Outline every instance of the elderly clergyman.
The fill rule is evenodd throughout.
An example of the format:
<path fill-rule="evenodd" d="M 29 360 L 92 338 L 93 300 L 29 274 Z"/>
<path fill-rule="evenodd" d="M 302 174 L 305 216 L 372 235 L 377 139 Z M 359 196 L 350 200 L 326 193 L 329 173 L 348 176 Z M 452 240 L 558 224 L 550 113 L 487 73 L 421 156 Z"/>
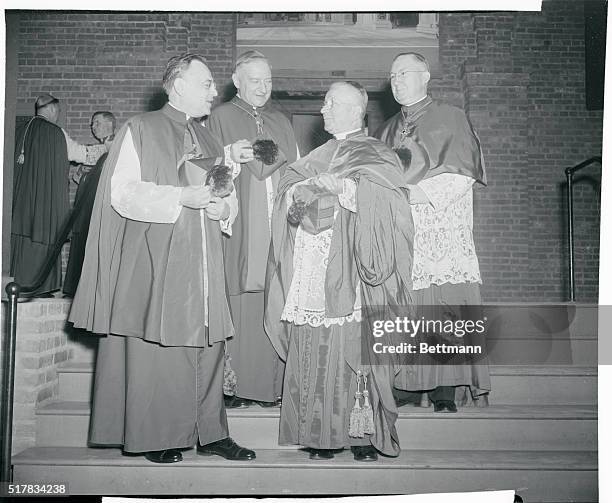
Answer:
<path fill-rule="evenodd" d="M 326 130 L 335 137 L 288 167 L 280 182 L 272 222 L 272 245 L 267 279 L 266 328 L 276 348 L 286 361 L 280 423 L 280 444 L 298 444 L 309 448 L 311 460 L 334 458 L 334 450 L 351 447 L 356 461 L 375 461 L 379 453 L 398 455 L 399 446 L 394 423 L 397 413 L 391 390 L 392 371 L 389 365 L 371 366 L 367 349 L 361 338 L 362 308 L 372 305 L 406 305 L 412 246 L 410 239 L 412 233 L 407 192 L 402 188 L 403 176 L 397 156 L 383 143 L 364 134 L 363 123 L 367 102 L 367 92 L 355 82 L 338 82 L 329 87 L 322 110 Z M 312 194 L 325 194 L 318 204 Z"/>
<path fill-rule="evenodd" d="M 410 185 L 412 215 L 414 222 L 414 263 L 412 275 L 414 301 L 419 309 L 417 317 L 435 318 L 440 312 L 439 306 L 444 306 L 461 320 L 467 308 L 476 313 L 481 302 L 480 291 L 481 276 L 473 238 L 473 186 L 475 182 L 487 184 L 479 141 L 464 112 L 459 108 L 435 101 L 428 95 L 429 67 L 425 58 L 416 52 L 397 55 L 392 64 L 390 75 L 392 92 L 397 102 L 402 106 L 400 111 L 386 122 L 375 135 L 395 150 L 403 161 L 405 181 Z M 486 359 L 474 364 L 459 365 L 439 364 L 402 365 L 395 384 L 400 391 L 427 391 L 435 412 L 456 412 L 456 395 L 462 402 L 476 400 L 490 391 L 490 381 Z M 455 342 L 463 339 L 454 337 Z"/>
<path fill-rule="evenodd" d="M 225 267 L 233 321 L 237 335 L 228 342 L 229 364 L 236 374 L 235 395 L 227 397 L 227 407 L 245 407 L 253 400 L 264 406 L 274 406 L 281 392 L 284 366 L 265 333 L 263 323 L 265 273 L 270 241 L 270 219 L 278 182 L 287 164 L 296 160 L 297 152 L 296 142 L 290 120 L 271 103 L 272 79 L 270 66 L 265 56 L 257 51 L 248 51 L 237 59 L 232 79 L 238 93 L 232 100 L 215 108 L 208 121 L 211 131 L 219 137 L 225 146 L 245 138 L 257 149 L 257 140 L 275 144 L 276 155 L 254 159 L 242 165 L 242 169 L 235 181 L 239 207 L 231 238 L 227 239 L 225 245 Z"/>
<path fill-rule="evenodd" d="M 162 82 L 170 102 L 160 110 L 134 117 L 119 131 L 103 169 L 94 206 L 82 274 L 69 319 L 77 326 L 102 335 L 99 345 L 90 432 L 90 443 L 122 445 L 125 452 L 142 453 L 152 462 L 170 463 L 182 460 L 181 450 L 199 444 L 198 451 L 205 455 L 216 454 L 232 460 L 255 459 L 255 452 L 238 446 L 229 436 L 222 389 L 225 340 L 234 334 L 225 289 L 221 231 L 229 233 L 236 214 L 236 196 L 216 197 L 204 183 L 207 170 L 225 159 L 227 164 L 252 158 L 237 144 L 225 149 L 212 134 L 195 119 L 208 114 L 217 93 L 211 72 L 202 56 L 190 53 L 169 59 Z"/>

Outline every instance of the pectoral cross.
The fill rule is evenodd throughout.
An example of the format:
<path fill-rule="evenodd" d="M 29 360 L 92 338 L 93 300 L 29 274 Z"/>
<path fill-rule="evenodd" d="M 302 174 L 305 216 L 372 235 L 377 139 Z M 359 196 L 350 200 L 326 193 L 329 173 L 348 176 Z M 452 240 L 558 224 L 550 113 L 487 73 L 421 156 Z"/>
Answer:
<path fill-rule="evenodd" d="M 400 142 L 401 142 L 413 134 L 416 126 L 416 124 L 411 122 L 405 121 L 403 125 L 403 128 L 400 135 Z"/>
<path fill-rule="evenodd" d="M 263 120 L 260 114 L 254 109 L 252 114 L 255 120 L 256 125 L 257 129 L 257 134 L 259 135 L 263 134 Z"/>

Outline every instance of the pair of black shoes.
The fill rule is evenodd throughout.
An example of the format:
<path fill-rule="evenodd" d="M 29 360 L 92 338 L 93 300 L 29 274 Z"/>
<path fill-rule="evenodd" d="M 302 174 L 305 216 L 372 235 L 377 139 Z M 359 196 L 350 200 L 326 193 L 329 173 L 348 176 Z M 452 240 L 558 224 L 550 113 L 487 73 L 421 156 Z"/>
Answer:
<path fill-rule="evenodd" d="M 230 437 L 202 446 L 197 447 L 197 453 L 207 456 L 212 455 L 218 455 L 228 460 L 241 461 L 252 460 L 256 458 L 256 453 L 252 450 L 242 447 L 237 444 Z M 152 451 L 145 453 L 145 458 L 150 461 L 156 463 L 173 463 L 182 461 L 183 457 L 179 449 L 168 449 L 159 451 Z"/>
<path fill-rule="evenodd" d="M 450 400 L 442 400 L 434 402 L 434 412 L 440 412 L 457 413 L 457 407 L 454 401 Z"/>
<path fill-rule="evenodd" d="M 379 458 L 376 449 L 372 446 L 352 446 L 351 450 L 356 461 L 375 461 Z M 326 460 L 333 459 L 335 450 L 331 449 L 318 449 L 310 448 L 310 459 L 317 460 Z"/>
<path fill-rule="evenodd" d="M 224 395 L 224 403 L 226 408 L 230 409 L 247 408 L 251 405 L 256 404 L 264 408 L 271 408 L 280 406 L 281 401 L 279 399 L 273 402 L 269 402 L 259 401 L 243 398 L 235 396 Z"/>

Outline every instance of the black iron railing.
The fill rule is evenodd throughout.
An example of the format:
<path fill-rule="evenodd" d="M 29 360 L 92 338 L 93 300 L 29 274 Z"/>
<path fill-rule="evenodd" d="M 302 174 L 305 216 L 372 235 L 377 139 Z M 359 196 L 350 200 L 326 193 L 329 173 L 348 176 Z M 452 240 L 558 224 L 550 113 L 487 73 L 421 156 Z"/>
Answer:
<path fill-rule="evenodd" d="M 569 287 L 569 300 L 574 303 L 576 299 L 575 277 L 574 244 L 573 204 L 573 177 L 574 173 L 592 164 L 597 163 L 601 164 L 602 159 L 599 155 L 588 159 L 572 167 L 565 168 L 565 172 L 567 181 L 567 201 L 568 211 L 567 215 L 568 223 L 568 265 Z"/>
<path fill-rule="evenodd" d="M 6 329 L 5 338 L 3 346 L 3 354 L 4 358 L 3 365 L 2 381 L 3 385 L 2 394 L 2 411 L 0 424 L 2 425 L 0 477 L 0 482 L 12 482 L 12 476 L 11 462 L 14 391 L 15 363 L 16 337 L 17 313 L 17 301 L 19 294 L 20 288 L 17 283 L 12 282 L 7 285 L 6 290 L 8 298 L 8 307 L 6 319 Z"/>

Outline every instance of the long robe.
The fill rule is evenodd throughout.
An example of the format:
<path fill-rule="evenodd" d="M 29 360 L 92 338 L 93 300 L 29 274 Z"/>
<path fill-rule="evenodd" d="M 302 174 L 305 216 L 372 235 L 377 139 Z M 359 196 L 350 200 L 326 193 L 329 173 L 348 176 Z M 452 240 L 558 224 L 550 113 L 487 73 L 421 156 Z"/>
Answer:
<path fill-rule="evenodd" d="M 73 296 L 76 290 L 80 277 L 85 253 L 85 249 L 90 221 L 93 209 L 97 187 L 99 181 L 102 168 L 108 154 L 104 154 L 90 171 L 82 176 L 76 193 L 73 211 L 78 208 L 79 213 L 75 219 L 72 228 L 72 233 L 70 245 L 70 253 L 66 269 L 63 287 L 63 293 Z"/>
<path fill-rule="evenodd" d="M 69 214 L 68 179 L 69 164 L 65 139 L 61 128 L 40 116 L 36 116 L 17 131 L 16 140 L 11 235 L 11 254 L 10 273 L 21 286 L 31 285 L 35 280 L 49 252 L 53 247 L 58 234 Z M 61 257 L 59 257 L 47 279 L 36 293 L 48 292 L 59 289 L 61 282 Z M 24 164 L 18 163 L 22 147 Z"/>
<path fill-rule="evenodd" d="M 187 124 L 186 115 L 167 104 L 162 110 L 141 115 L 131 119 L 119 132 L 103 168 L 93 208 L 82 273 L 69 318 L 76 327 L 107 336 L 101 338 L 97 364 L 90 441 L 94 443 L 123 445 L 125 450 L 135 452 L 192 446 L 198 437 L 203 444 L 227 437 L 227 423 L 222 399 L 223 349 L 225 339 L 234 335 L 225 290 L 220 224 L 202 216 L 200 211 L 183 207 L 175 223 L 169 224 L 143 222 L 124 218 L 111 207 L 111 181 L 128 129 L 139 160 L 141 180 L 164 186 L 181 186 L 178 168 L 184 155 Z M 208 131 L 197 123 L 191 125 L 203 152 L 213 158 L 222 155 L 224 149 Z M 205 292 L 203 255 L 206 248 L 207 296 Z M 205 230 L 205 248 L 203 244 L 202 223 Z"/>
<path fill-rule="evenodd" d="M 232 237 L 225 239 L 224 253 L 225 257 L 226 277 L 236 335 L 227 345 L 230 364 L 236 375 L 236 385 L 235 394 L 240 397 L 269 402 L 275 401 L 280 395 L 284 370 L 284 364 L 271 345 L 263 327 L 265 273 L 270 240 L 268 192 L 276 191 L 279 179 L 288 163 L 295 161 L 297 153 L 295 136 L 289 120 L 268 101 L 264 106 L 255 109 L 238 96 L 214 109 L 207 121 L 211 131 L 219 137 L 225 146 L 242 139 L 252 141 L 263 138 L 272 139 L 279 146 L 280 156 L 275 165 L 267 166 L 257 160 L 245 163 L 235 182 L 239 205 L 239 212 L 233 227 Z M 258 130 L 254 112 L 263 122 L 263 130 Z"/>
<path fill-rule="evenodd" d="M 359 133 L 344 140 L 331 140 L 290 166 L 281 180 L 272 221 L 273 237 L 267 273 L 266 329 L 279 354 L 287 361 L 281 412 L 280 443 L 295 443 L 316 448 L 337 448 L 355 444 L 348 436 L 348 419 L 356 385 L 356 373 L 359 369 L 368 373 L 368 385 L 373 408 L 376 433 L 365 440 L 387 455 L 398 455 L 399 445 L 395 425 L 397 411 L 391 391 L 394 369 L 392 360 L 378 361 L 372 351 L 369 309 L 381 305 L 389 317 L 396 306 L 410 306 L 411 223 L 407 195 L 402 188 L 403 180 L 397 156 L 381 142 Z M 358 283 L 361 289 L 363 322 L 346 322 L 341 325 L 321 326 L 297 325 L 280 320 L 293 277 L 296 228 L 287 222 L 287 194 L 292 185 L 323 172 L 339 173 L 351 169 L 349 177 L 356 181 L 356 213 L 340 208 L 335 219 L 325 274 L 325 317 L 342 318 L 353 314 Z"/>
<path fill-rule="evenodd" d="M 468 177 L 486 186 L 486 176 L 479 140 L 464 112 L 458 108 L 435 101 L 428 96 L 423 100 L 406 107 L 384 123 L 374 135 L 402 155 L 402 151 L 410 151 L 409 161 L 404 163 L 404 177 L 407 183 L 416 185 L 420 182 L 447 173 Z M 414 357 L 408 356 L 405 364 L 401 365 L 394 384 L 398 389 L 410 391 L 431 390 L 441 386 L 470 386 L 471 395 L 463 388 L 457 388 L 455 396 L 460 403 L 466 403 L 491 390 L 487 358 L 463 366 L 442 364 L 416 363 Z M 412 295 L 417 305 L 417 317 L 430 317 L 437 311 L 435 306 L 451 306 L 460 320 L 462 306 L 478 306 L 481 302 L 478 283 L 434 284 L 414 291 Z M 484 339 L 478 338 L 471 342 L 484 345 Z"/>

